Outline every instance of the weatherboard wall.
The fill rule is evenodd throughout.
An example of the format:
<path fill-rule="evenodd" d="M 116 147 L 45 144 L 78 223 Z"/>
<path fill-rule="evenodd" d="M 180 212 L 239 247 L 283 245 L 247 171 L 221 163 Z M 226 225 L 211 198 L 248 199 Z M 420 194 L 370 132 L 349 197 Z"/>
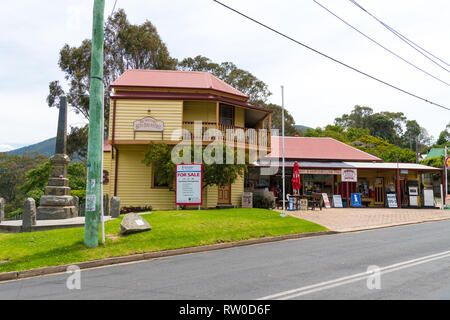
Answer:
<path fill-rule="evenodd" d="M 110 113 L 109 137 L 112 137 L 112 131 L 114 126 L 114 140 L 170 140 L 176 129 L 182 128 L 183 114 L 183 102 L 178 100 L 156 100 L 134 99 L 117 99 L 116 103 L 115 120 L 114 117 L 114 111 Z M 163 135 L 159 132 L 134 132 L 134 122 L 145 117 L 151 117 L 164 122 L 164 130 Z M 111 105 L 115 103 L 112 100 Z"/>

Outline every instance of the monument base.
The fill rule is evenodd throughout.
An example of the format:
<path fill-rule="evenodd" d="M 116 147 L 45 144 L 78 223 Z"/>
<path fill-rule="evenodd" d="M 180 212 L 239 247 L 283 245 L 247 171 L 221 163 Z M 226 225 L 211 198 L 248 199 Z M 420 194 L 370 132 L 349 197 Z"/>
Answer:
<path fill-rule="evenodd" d="M 78 210 L 75 204 L 73 196 L 59 196 L 45 195 L 41 197 L 40 204 L 41 204 L 37 209 L 37 220 L 50 220 L 65 219 L 74 218 L 78 216 Z"/>

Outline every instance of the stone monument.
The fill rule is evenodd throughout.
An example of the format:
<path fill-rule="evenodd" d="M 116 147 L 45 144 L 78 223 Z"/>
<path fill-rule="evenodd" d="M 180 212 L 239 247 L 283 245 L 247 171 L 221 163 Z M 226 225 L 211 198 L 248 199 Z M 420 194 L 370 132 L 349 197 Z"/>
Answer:
<path fill-rule="evenodd" d="M 56 141 L 55 153 L 51 158 L 52 167 L 50 177 L 48 181 L 48 185 L 45 189 L 44 194 L 40 200 L 40 205 L 38 208 L 37 220 L 41 220 L 64 219 L 77 217 L 78 214 L 74 199 L 71 195 L 71 190 L 69 186 L 69 180 L 67 177 L 67 167 L 70 161 L 69 157 L 66 153 L 67 137 L 67 101 L 65 96 L 60 97 L 59 117 Z"/>
<path fill-rule="evenodd" d="M 32 198 L 27 198 L 24 205 L 24 210 L 22 224 L 22 231 L 27 232 L 31 232 L 32 230 L 32 226 L 36 225 L 36 211 L 35 200 Z"/>
<path fill-rule="evenodd" d="M 0 197 L 0 224 L 5 218 L 5 213 L 4 215 L 5 207 L 5 202 L 4 198 Z"/>

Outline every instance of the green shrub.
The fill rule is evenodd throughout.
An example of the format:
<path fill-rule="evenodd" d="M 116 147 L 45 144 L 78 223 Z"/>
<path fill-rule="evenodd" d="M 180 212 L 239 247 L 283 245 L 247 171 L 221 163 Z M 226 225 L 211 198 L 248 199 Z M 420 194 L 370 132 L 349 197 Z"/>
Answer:
<path fill-rule="evenodd" d="M 6 217 L 9 218 L 10 218 L 23 214 L 24 210 L 23 208 L 20 208 L 16 210 L 9 213 L 9 215 L 8 213 Z"/>
<path fill-rule="evenodd" d="M 273 195 L 273 194 L 268 191 L 257 191 L 253 193 L 253 207 L 256 208 L 272 209 L 275 208 L 275 199 Z"/>
<path fill-rule="evenodd" d="M 36 208 L 40 206 L 40 199 L 43 194 L 44 196 L 44 192 L 40 189 L 36 189 L 29 191 L 27 194 L 27 196 L 33 198 L 35 201 Z"/>
<path fill-rule="evenodd" d="M 79 199 L 80 203 L 84 202 L 85 200 L 86 194 L 86 190 L 71 190 L 71 195 L 73 196 L 77 196 Z"/>

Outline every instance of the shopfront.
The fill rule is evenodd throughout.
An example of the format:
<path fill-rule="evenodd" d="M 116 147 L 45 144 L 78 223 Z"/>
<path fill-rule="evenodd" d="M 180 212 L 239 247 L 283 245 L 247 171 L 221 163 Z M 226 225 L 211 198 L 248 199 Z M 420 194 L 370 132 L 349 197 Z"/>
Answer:
<path fill-rule="evenodd" d="M 355 193 L 359 194 L 363 207 L 386 207 L 395 203 L 397 207 L 414 207 L 433 206 L 434 194 L 432 188 L 422 185 L 421 176 L 428 173 L 442 173 L 442 169 L 411 163 L 388 163 L 373 159 L 373 156 L 346 145 L 342 146 L 339 142 L 329 137 L 324 146 L 322 140 L 304 141 L 312 138 L 296 138 L 290 137 L 289 159 L 285 160 L 285 179 L 286 194 L 293 194 L 291 182 L 293 166 L 296 161 L 299 165 L 301 186 L 299 195 L 310 195 L 314 193 L 326 193 L 331 200 L 334 195 L 341 195 L 343 206 L 351 206 L 351 195 Z M 278 169 L 274 175 L 259 175 L 260 168 L 270 166 L 267 161 L 261 161 L 250 169 L 245 183 L 246 191 L 261 189 L 272 191 L 277 198 L 281 199 L 282 181 L 281 161 L 277 162 Z M 310 160 L 311 156 L 315 158 L 320 151 L 321 144 L 328 149 L 321 153 L 332 162 L 321 159 Z M 310 146 L 310 150 L 302 148 L 302 144 Z M 343 152 L 342 148 L 351 148 L 348 153 Z M 356 161 L 349 160 L 352 155 Z M 339 152 L 332 152 L 339 147 Z M 346 159 L 339 159 L 344 154 Z M 388 199 L 395 199 L 389 203 Z M 294 144 L 293 139 L 298 139 Z M 295 148 L 299 148 L 297 154 Z M 298 154 L 298 158 L 292 157 Z M 334 144 L 335 148 L 329 147 Z M 270 154 L 266 160 L 270 158 Z"/>

